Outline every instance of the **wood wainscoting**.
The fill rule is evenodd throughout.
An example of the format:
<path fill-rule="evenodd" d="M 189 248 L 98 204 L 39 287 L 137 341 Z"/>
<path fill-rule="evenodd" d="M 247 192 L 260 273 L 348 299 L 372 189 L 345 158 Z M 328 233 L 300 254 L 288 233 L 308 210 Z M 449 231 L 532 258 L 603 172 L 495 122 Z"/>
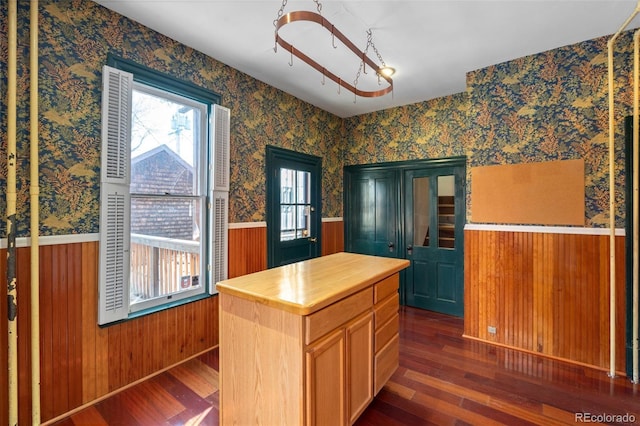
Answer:
<path fill-rule="evenodd" d="M 254 223 L 238 223 L 230 225 L 229 234 L 229 278 L 233 278 L 250 273 L 261 271 L 267 269 L 267 232 L 266 223 L 262 222 Z M 322 256 L 344 251 L 344 223 L 342 218 L 331 218 L 322 220 L 321 251 Z"/>
<path fill-rule="evenodd" d="M 40 246 L 41 416 L 43 423 L 64 414 L 212 348 L 218 344 L 218 297 L 212 297 L 106 327 L 97 327 L 98 243 L 93 236 L 93 241 L 44 245 Z M 19 414 L 20 423 L 30 423 L 31 413 L 30 312 L 30 247 L 19 247 L 17 251 L 18 310 Z M 234 228 L 229 230 L 229 276 L 233 277 L 266 269 L 266 226 Z M 323 223 L 323 255 L 343 250 L 343 222 L 331 220 Z M 5 395 L 8 388 L 7 350 L 0 351 L 0 386 L 0 394 Z M 1 303 L 0 311 L 0 346 L 7 348 L 7 303 Z M 0 424 L 8 424 L 8 400 L 4 396 L 0 401 Z M 6 249 L 0 249 L 0 274 L 6 278 Z M 6 284 L 0 287 L 0 300 L 6 300 Z"/>
<path fill-rule="evenodd" d="M 479 230 L 465 230 L 465 298 L 464 331 L 466 336 L 477 339 L 602 369 L 609 369 L 609 236 L 555 233 Z M 625 239 L 620 235 L 616 240 L 617 317 L 616 370 L 623 371 L 625 363 Z M 489 333 L 488 327 L 495 327 L 495 334 Z"/>
<path fill-rule="evenodd" d="M 267 230 L 266 225 L 242 224 L 234 224 L 230 225 L 228 237 L 228 248 L 229 252 L 228 263 L 228 277 L 233 278 L 255 272 L 261 271 L 267 269 Z"/>
<path fill-rule="evenodd" d="M 322 226 L 322 236 L 321 241 L 322 245 L 321 254 L 323 256 L 344 251 L 344 223 L 342 218 L 336 218 L 334 219 L 323 219 Z"/>
<path fill-rule="evenodd" d="M 218 302 L 216 296 L 106 327 L 97 327 L 98 241 L 80 243 L 44 245 L 40 247 L 41 421 L 47 421 L 216 346 L 218 342 Z M 30 423 L 31 411 L 30 312 L 30 248 L 22 247 L 17 249 L 18 309 L 19 423 Z M 0 422 L 8 423 L 7 398 L 0 398 Z M 0 345 L 7 347 L 7 320 L 0 322 Z M 0 251 L 0 273 L 6 276 L 6 249 Z M 8 381 L 6 367 L 0 370 L 0 388 L 6 390 Z M 0 351 L 0 364 L 7 366 L 7 351 Z M 0 317 L 7 318 L 6 303 L 0 306 Z M 0 295 L 6 301 L 6 286 L 2 286 Z"/>

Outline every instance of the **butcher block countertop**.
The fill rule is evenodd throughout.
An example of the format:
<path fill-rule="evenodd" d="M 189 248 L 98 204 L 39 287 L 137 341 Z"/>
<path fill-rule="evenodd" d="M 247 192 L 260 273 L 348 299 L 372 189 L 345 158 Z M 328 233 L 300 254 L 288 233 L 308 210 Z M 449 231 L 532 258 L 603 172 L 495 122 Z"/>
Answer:
<path fill-rule="evenodd" d="M 309 315 L 333 303 L 359 291 L 409 266 L 408 260 L 341 252 L 271 269 L 266 270 L 223 281 L 217 283 L 217 288 L 220 293 L 232 295 L 300 315 Z"/>

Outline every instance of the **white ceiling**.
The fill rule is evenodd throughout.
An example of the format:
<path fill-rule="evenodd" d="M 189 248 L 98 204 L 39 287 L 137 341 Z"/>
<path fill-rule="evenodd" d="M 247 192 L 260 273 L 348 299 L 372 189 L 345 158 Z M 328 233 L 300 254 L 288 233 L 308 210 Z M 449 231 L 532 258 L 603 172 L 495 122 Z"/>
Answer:
<path fill-rule="evenodd" d="M 386 64 L 396 68 L 393 93 L 377 98 L 358 98 L 343 88 L 339 94 L 337 84 L 328 80 L 322 85 L 322 75 L 295 57 L 289 67 L 290 55 L 281 48 L 274 52 L 274 21 L 282 4 L 279 0 L 97 0 L 98 3 L 294 96 L 341 117 L 346 117 L 427 100 L 464 91 L 466 72 L 531 54 L 614 33 L 632 13 L 637 4 L 636 0 L 425 0 L 421 1 L 391 0 L 322 0 L 322 15 L 362 50 L 367 46 L 366 30 L 371 28 L 374 43 Z M 336 50 L 331 47 L 331 33 L 316 24 L 295 22 L 280 29 L 280 36 L 345 80 L 353 83 L 360 65 L 354 55 L 338 42 Z M 318 11 L 313 0 L 289 0 L 284 9 L 284 14 L 297 10 Z M 378 85 L 371 72 L 360 77 L 358 88 L 365 90 L 378 90 Z M 380 63 L 370 47 L 369 55 L 374 62 Z M 637 27 L 640 20 L 635 19 L 629 27 Z"/>

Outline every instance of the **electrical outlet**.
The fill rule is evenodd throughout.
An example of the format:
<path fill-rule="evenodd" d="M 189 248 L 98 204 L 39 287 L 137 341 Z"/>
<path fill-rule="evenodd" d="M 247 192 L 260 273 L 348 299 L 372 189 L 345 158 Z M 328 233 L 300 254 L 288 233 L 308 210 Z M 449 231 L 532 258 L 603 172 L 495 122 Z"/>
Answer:
<path fill-rule="evenodd" d="M 497 331 L 495 326 L 488 326 L 488 333 L 491 334 L 496 334 L 496 330 Z"/>

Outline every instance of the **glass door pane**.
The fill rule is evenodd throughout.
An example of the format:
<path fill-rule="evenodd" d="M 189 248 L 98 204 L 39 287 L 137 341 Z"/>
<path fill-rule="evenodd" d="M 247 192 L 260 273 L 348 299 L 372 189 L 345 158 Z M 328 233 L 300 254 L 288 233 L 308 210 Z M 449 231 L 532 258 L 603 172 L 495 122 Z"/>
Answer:
<path fill-rule="evenodd" d="M 309 216 L 311 211 L 311 176 L 310 172 L 281 168 L 280 171 L 280 198 L 281 226 L 280 241 L 289 241 L 302 238 L 306 238 L 310 236 L 311 221 Z"/>
<path fill-rule="evenodd" d="M 413 178 L 413 233 L 414 237 L 413 246 L 429 246 L 430 207 L 430 190 L 429 177 Z"/>

